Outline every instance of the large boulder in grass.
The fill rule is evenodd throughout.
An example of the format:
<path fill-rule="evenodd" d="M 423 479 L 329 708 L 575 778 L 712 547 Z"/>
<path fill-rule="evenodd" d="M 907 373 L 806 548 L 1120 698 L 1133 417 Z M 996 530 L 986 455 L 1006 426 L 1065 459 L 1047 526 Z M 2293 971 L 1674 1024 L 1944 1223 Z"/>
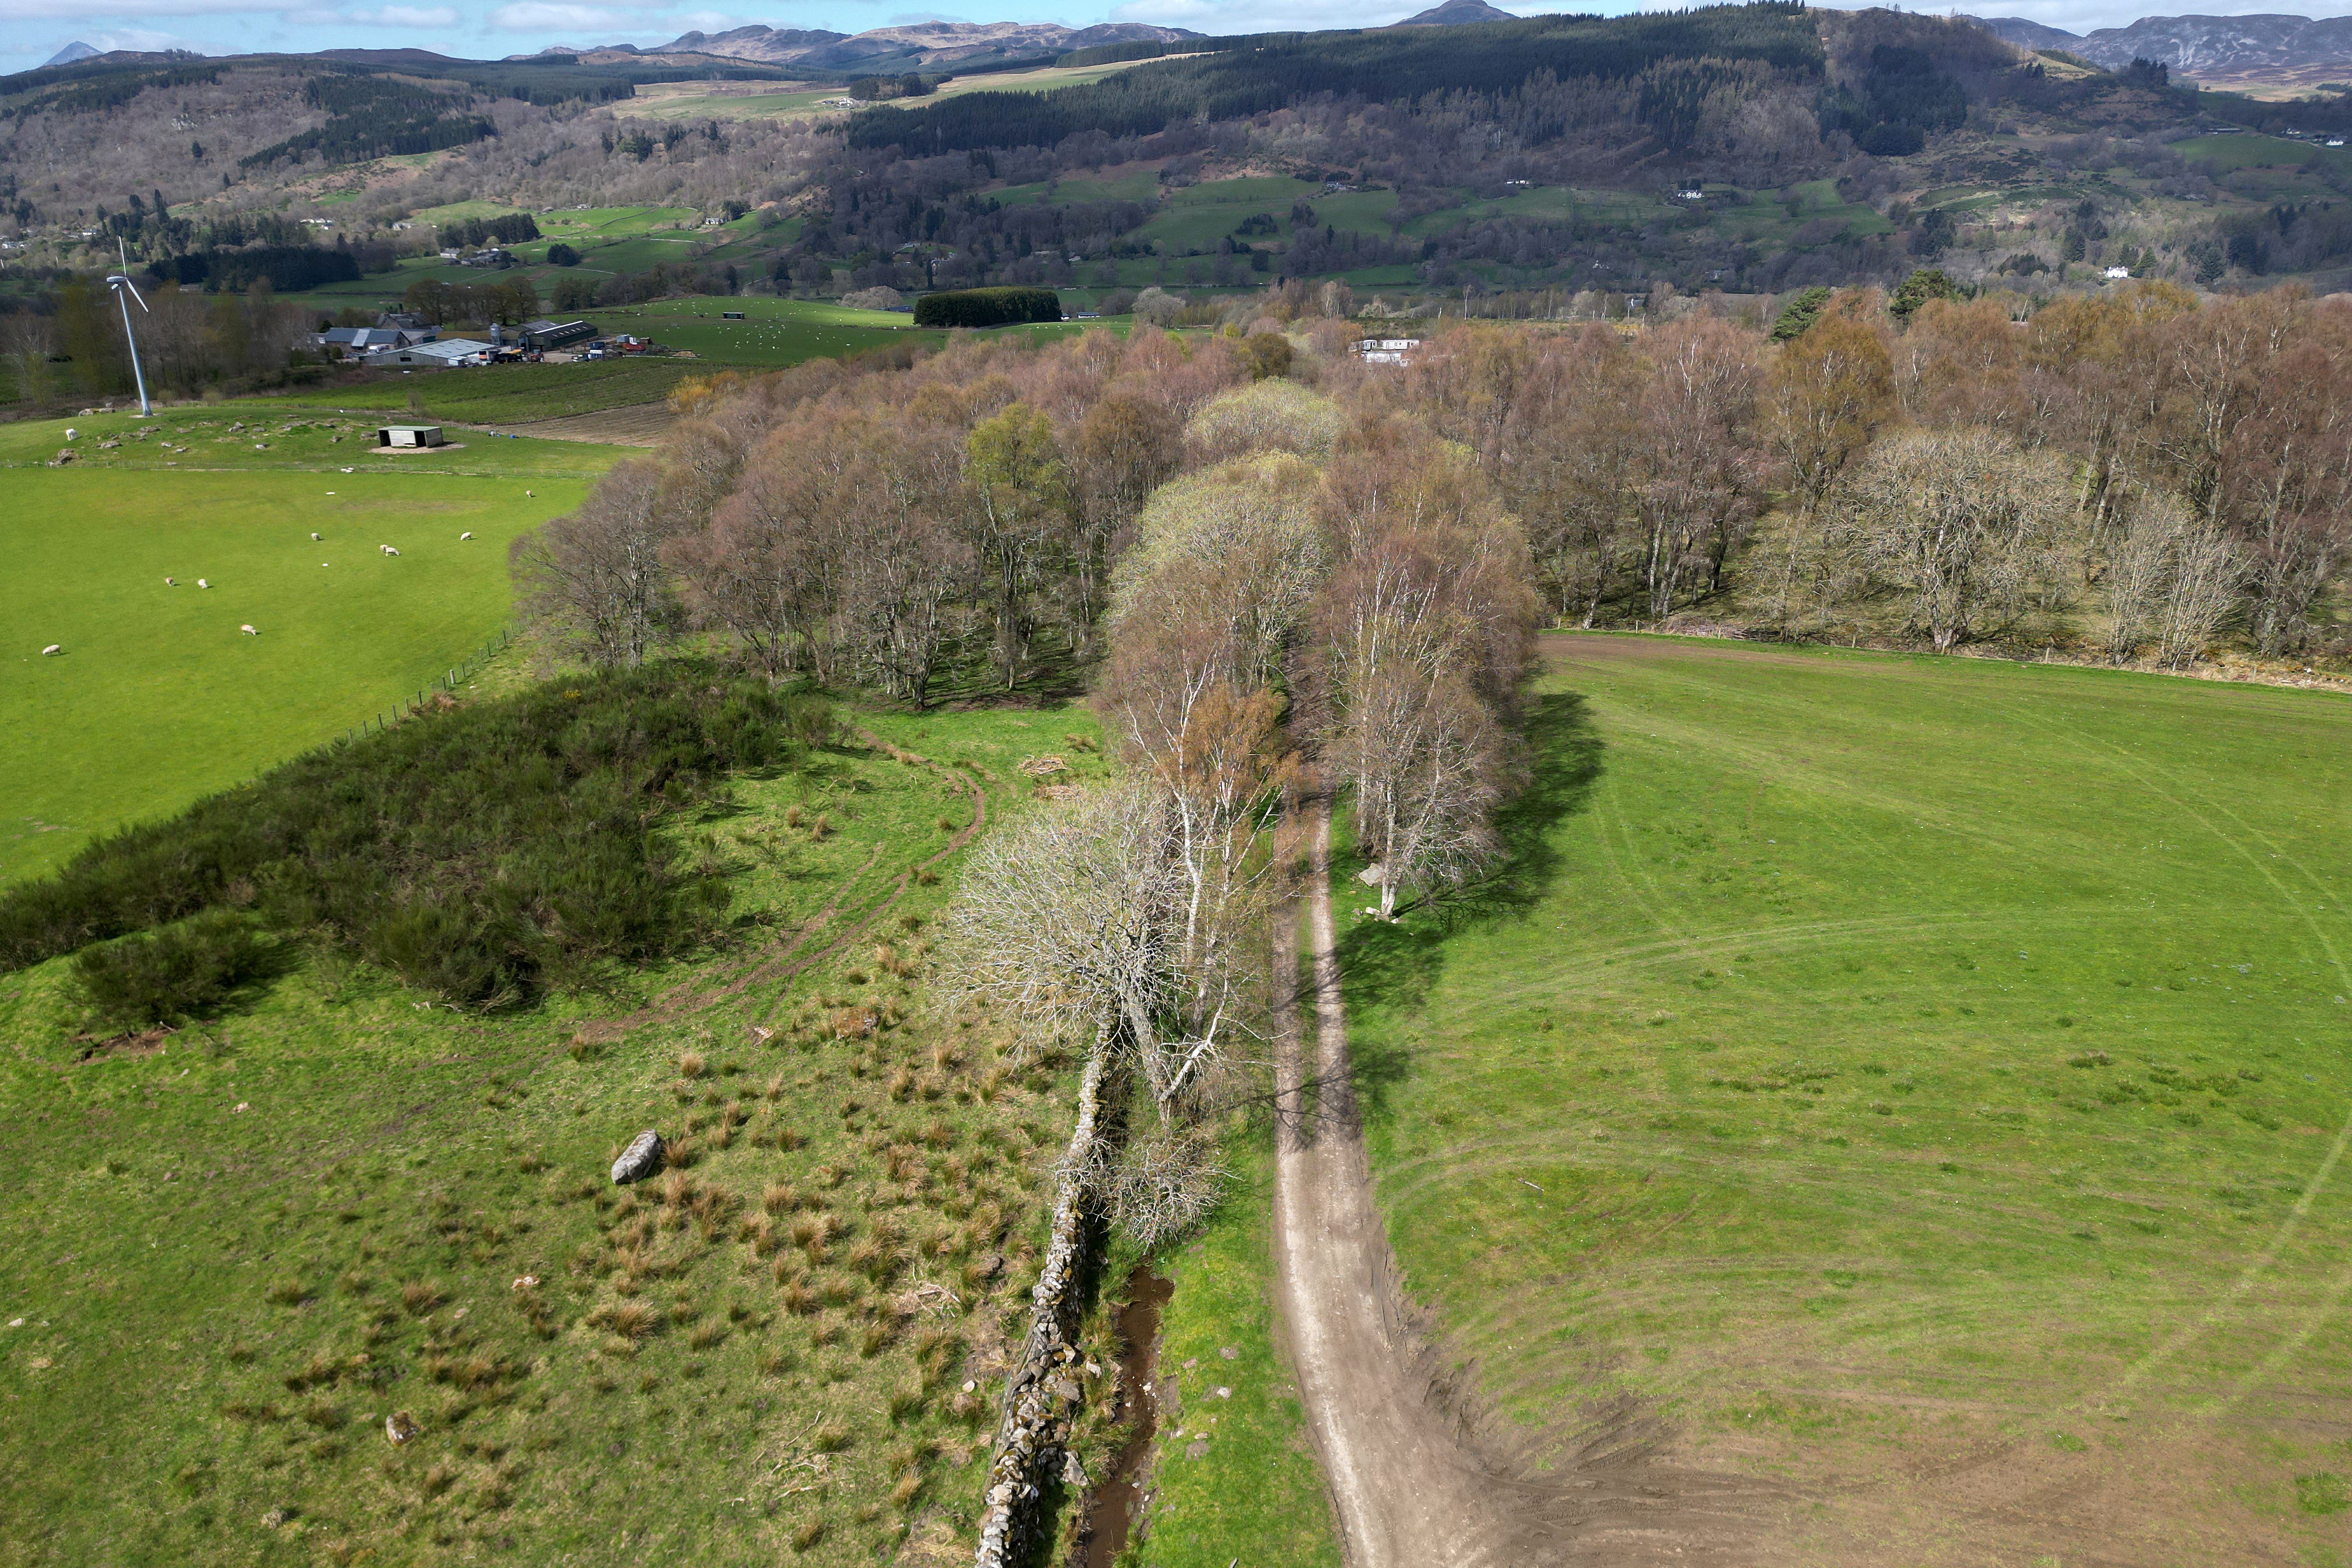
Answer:
<path fill-rule="evenodd" d="M 614 1184 L 630 1184 L 650 1175 L 659 1169 L 665 1146 L 658 1131 L 649 1129 L 637 1135 L 613 1165 L 610 1177 Z"/>

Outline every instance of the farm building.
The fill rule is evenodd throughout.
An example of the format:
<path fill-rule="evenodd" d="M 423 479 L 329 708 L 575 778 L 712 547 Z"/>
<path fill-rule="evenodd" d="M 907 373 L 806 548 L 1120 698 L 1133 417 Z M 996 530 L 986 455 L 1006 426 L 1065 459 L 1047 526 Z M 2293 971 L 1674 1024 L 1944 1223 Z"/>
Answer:
<path fill-rule="evenodd" d="M 378 428 L 378 446 L 383 447 L 431 447 L 446 445 L 443 431 L 439 426 L 387 426 Z"/>
<path fill-rule="evenodd" d="M 528 348 L 544 351 L 594 338 L 599 334 L 593 324 L 582 319 L 562 322 L 545 320 L 528 321 L 518 331 L 519 340 Z"/>
<path fill-rule="evenodd" d="M 457 339 L 421 343 L 366 354 L 362 363 L 372 367 L 403 367 L 434 369 L 488 363 L 495 352 L 494 345 L 476 340 Z"/>
<path fill-rule="evenodd" d="M 374 328 L 331 328 L 314 334 L 313 342 L 320 348 L 338 350 L 348 355 L 362 355 L 410 347 L 417 343 L 433 341 L 437 337 L 437 330 L 430 327 L 417 328 L 378 327 Z"/>

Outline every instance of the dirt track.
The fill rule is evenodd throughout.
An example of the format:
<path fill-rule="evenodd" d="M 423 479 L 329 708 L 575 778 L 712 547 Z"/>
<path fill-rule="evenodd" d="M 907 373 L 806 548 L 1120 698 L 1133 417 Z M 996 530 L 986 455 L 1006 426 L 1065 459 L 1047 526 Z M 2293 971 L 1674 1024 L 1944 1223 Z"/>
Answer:
<path fill-rule="evenodd" d="M 1332 1490 L 1347 1561 L 1356 1568 L 1495 1563 L 1491 1499 L 1425 1395 L 1412 1381 L 1410 1337 L 1391 1311 L 1393 1268 L 1384 1233 L 1371 1205 L 1366 1157 L 1347 1084 L 1349 1072 L 1326 865 L 1328 812 L 1314 826 L 1308 889 L 1316 1048 L 1311 1076 L 1322 1088 L 1312 1121 L 1302 1113 L 1307 1068 L 1298 1009 L 1289 1008 L 1278 1047 L 1279 1091 L 1286 1114 L 1277 1152 L 1276 1239 L 1286 1318 L 1309 1426 Z"/>
<path fill-rule="evenodd" d="M 1437 1357 L 1412 1321 L 1378 1210 L 1352 1093 L 1328 868 L 1328 807 L 1314 808 L 1306 887 L 1314 1026 L 1310 1041 L 1297 1003 L 1277 1009 L 1276 1087 L 1280 1110 L 1274 1228 L 1280 1304 L 1309 1431 L 1331 1489 L 1344 1557 L 1351 1568 L 1476 1568 L 1487 1564 L 1762 1563 L 1753 1525 L 1763 1489 L 1660 1463 L 1664 1435 L 1636 1409 L 1619 1404 L 1562 1414 L 1556 1429 L 1568 1462 L 1548 1474 L 1531 1475 L 1480 1440 L 1473 1413 L 1444 1394 Z M 1295 924 L 1278 921 L 1275 973 L 1297 973 Z"/>
<path fill-rule="evenodd" d="M 656 446 L 677 423 L 677 416 L 665 403 L 650 403 L 538 420 L 510 422 L 498 427 L 531 437 L 651 447 Z"/>

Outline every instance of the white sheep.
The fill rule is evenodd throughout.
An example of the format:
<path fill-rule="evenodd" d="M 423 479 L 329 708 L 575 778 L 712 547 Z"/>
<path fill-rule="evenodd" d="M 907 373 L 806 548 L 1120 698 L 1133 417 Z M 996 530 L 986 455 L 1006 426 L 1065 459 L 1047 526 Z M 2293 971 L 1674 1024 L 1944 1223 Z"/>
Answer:
<path fill-rule="evenodd" d="M 465 531 L 460 534 L 461 542 L 473 540 L 474 534 L 470 531 Z"/>
<path fill-rule="evenodd" d="M 200 577 L 197 581 L 196 585 L 201 589 L 207 589 L 209 585 L 207 580 Z"/>
<path fill-rule="evenodd" d="M 43 656 L 54 656 L 61 654 L 62 650 L 61 645 L 53 644 L 46 647 L 41 650 Z"/>
<path fill-rule="evenodd" d="M 321 535 L 314 530 L 310 536 L 313 542 L 320 542 L 321 539 Z"/>
<path fill-rule="evenodd" d="M 379 547 L 383 554 L 389 557 L 397 557 L 400 553 L 395 548 L 388 545 L 383 545 Z"/>
<path fill-rule="evenodd" d="M 240 631 L 243 635 L 258 636 L 257 629 L 249 624 L 240 626 Z"/>
<path fill-rule="evenodd" d="M 527 488 L 526 492 L 527 499 L 534 499 L 534 491 Z"/>
<path fill-rule="evenodd" d="M 167 585 L 175 586 L 175 580 L 168 574 L 163 580 Z"/>

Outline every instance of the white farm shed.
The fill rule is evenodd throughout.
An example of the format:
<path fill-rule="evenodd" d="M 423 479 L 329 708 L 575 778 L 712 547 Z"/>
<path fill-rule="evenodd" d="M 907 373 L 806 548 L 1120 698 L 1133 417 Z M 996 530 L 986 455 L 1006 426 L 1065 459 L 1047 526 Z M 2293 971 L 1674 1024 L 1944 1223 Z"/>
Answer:
<path fill-rule="evenodd" d="M 440 426 L 387 426 L 378 428 L 378 446 L 383 447 L 428 447 L 444 446 L 446 440 Z"/>

